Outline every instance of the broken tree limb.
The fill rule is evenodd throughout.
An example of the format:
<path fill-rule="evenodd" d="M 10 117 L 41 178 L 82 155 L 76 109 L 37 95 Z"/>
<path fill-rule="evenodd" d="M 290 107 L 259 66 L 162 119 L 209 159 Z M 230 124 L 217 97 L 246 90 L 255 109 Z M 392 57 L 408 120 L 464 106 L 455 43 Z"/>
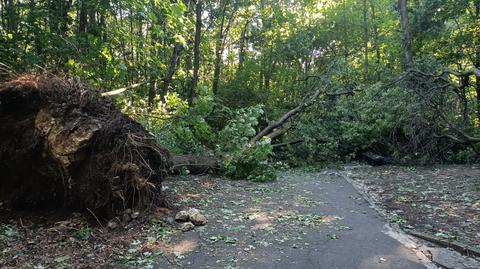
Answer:
<path fill-rule="evenodd" d="M 121 88 L 107 92 L 102 93 L 101 96 L 112 96 L 117 95 L 131 89 L 136 88 L 143 85 L 147 83 L 148 82 L 141 82 L 139 83 L 133 84 L 129 86 L 122 88 Z"/>
<path fill-rule="evenodd" d="M 301 112 L 302 112 L 307 108 L 313 104 L 322 93 L 328 96 L 332 96 L 332 97 L 344 95 L 349 95 L 353 94 L 352 91 L 347 91 L 335 93 L 328 93 L 322 88 L 318 88 L 310 98 L 303 102 L 293 109 L 289 111 L 282 116 L 278 120 L 271 123 L 249 141 L 252 142 L 259 141 L 262 137 L 266 136 L 272 139 L 276 138 L 284 134 L 290 127 L 278 129 L 276 128 L 282 127 L 287 121 Z"/>
<path fill-rule="evenodd" d="M 322 92 L 324 92 L 322 88 L 318 88 L 315 92 L 307 101 L 302 103 L 293 109 L 289 111 L 276 121 L 270 124 L 261 131 L 253 138 L 252 137 L 251 142 L 254 142 L 259 140 L 263 137 L 268 135 L 269 134 L 275 129 L 282 126 L 285 123 L 291 118 L 298 114 L 300 112 L 301 112 L 314 103 L 318 97 Z"/>
<path fill-rule="evenodd" d="M 284 134 L 292 127 L 290 126 L 284 126 L 281 128 L 277 128 L 277 129 L 273 131 L 269 134 L 266 136 L 268 137 L 272 140 L 278 137 L 283 135 Z"/>

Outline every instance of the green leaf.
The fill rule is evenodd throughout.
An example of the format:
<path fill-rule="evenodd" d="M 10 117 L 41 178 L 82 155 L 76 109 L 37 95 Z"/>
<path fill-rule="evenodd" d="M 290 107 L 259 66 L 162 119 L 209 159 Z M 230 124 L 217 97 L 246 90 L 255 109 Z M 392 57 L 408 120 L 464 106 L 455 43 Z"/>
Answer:
<path fill-rule="evenodd" d="M 171 9 L 171 13 L 175 18 L 179 18 L 183 16 L 183 12 L 185 11 L 185 5 L 182 3 L 178 3 L 173 5 L 172 5 Z"/>

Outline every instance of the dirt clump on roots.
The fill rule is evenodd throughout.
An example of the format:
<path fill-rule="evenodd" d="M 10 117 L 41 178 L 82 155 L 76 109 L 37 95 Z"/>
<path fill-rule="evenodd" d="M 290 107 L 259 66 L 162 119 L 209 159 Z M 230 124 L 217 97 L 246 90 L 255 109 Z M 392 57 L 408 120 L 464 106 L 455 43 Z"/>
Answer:
<path fill-rule="evenodd" d="M 66 79 L 51 75 L 25 75 L 0 84 L 0 203 L 12 208 L 32 210 L 64 208 L 94 212 L 98 217 L 111 218 L 127 209 L 144 210 L 154 204 L 164 203 L 161 191 L 161 183 L 169 168 L 170 157 L 168 152 L 156 144 L 155 138 L 138 123 L 121 113 L 111 98 L 101 96 L 101 92 L 86 85 L 73 78 Z"/>

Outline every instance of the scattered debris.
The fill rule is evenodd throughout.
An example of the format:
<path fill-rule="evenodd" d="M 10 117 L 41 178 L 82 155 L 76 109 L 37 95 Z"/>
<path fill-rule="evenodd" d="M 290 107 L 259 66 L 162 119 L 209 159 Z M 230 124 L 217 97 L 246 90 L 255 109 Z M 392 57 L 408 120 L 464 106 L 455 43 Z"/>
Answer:
<path fill-rule="evenodd" d="M 387 166 L 374 167 L 364 165 L 360 166 L 346 166 L 344 174 L 349 178 L 379 206 L 385 210 L 390 221 L 410 230 L 414 230 L 421 234 L 443 239 L 444 241 L 453 242 L 458 245 L 457 249 L 480 249 L 480 208 L 476 207 L 480 193 L 480 169 L 474 165 L 441 165 L 426 167 Z M 472 254 L 472 250 L 463 252 Z"/>

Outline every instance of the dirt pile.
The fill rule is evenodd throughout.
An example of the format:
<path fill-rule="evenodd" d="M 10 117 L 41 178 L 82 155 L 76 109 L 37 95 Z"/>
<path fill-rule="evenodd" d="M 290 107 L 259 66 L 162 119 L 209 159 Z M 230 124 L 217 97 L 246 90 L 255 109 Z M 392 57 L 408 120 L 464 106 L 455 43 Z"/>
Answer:
<path fill-rule="evenodd" d="M 22 209 L 56 208 L 65 207 L 77 210 L 90 210 L 104 217 L 110 217 L 128 208 L 143 209 L 154 203 L 162 203 L 161 183 L 169 168 L 170 157 L 167 151 L 157 145 L 154 138 L 138 123 L 121 113 L 112 100 L 106 97 L 102 97 L 100 92 L 72 79 L 64 79 L 50 75 L 25 75 L 0 85 L 0 201 L 9 206 Z"/>

